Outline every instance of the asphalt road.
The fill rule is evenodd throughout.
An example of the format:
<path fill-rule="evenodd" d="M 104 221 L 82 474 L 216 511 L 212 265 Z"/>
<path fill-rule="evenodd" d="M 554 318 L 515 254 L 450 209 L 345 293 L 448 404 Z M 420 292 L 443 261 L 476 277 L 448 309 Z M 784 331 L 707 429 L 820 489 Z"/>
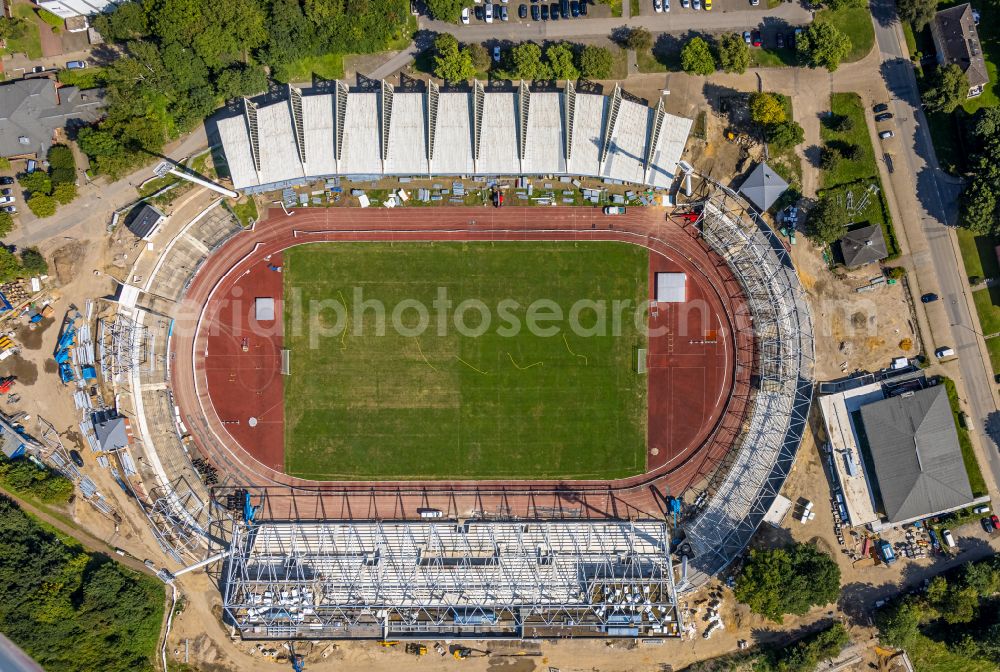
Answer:
<path fill-rule="evenodd" d="M 893 0 L 875 0 L 872 4 L 877 45 L 880 51 L 882 75 L 890 94 L 890 108 L 894 115 L 896 137 L 883 143 L 883 150 L 892 153 L 894 163 L 906 162 L 908 180 L 893 174 L 893 188 L 904 214 L 904 222 L 909 236 L 926 238 L 926 250 L 920 250 L 913 259 L 921 291 L 938 293 L 942 300 L 925 306 L 932 333 L 928 349 L 951 345 L 958 356 L 957 364 L 964 386 L 966 404 L 973 420 L 972 427 L 983 449 L 994 483 L 1000 484 L 1000 455 L 995 437 L 1000 426 L 993 389 L 992 370 L 978 333 L 978 320 L 974 319 L 964 267 L 959 257 L 954 231 L 948 225 L 956 209 L 957 189 L 954 180 L 940 170 L 933 148 L 927 122 L 922 110 L 915 76 L 904 46 L 895 13 Z M 955 365 L 945 364 L 945 370 Z"/>

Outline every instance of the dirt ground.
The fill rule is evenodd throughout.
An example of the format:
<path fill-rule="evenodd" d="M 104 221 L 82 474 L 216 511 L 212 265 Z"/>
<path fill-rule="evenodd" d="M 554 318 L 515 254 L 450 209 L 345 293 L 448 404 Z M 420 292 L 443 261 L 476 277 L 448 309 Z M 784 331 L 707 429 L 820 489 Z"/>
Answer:
<path fill-rule="evenodd" d="M 920 350 L 920 343 L 903 283 L 881 286 L 871 291 L 859 292 L 854 291 L 882 274 L 879 266 L 874 264 L 851 271 L 839 268 L 831 272 L 821 255 L 821 250 L 800 235 L 791 253 L 801 282 L 807 293 L 812 315 L 815 339 L 816 361 L 816 380 L 833 380 L 857 370 L 875 371 L 889 366 L 893 357 L 914 357 Z"/>

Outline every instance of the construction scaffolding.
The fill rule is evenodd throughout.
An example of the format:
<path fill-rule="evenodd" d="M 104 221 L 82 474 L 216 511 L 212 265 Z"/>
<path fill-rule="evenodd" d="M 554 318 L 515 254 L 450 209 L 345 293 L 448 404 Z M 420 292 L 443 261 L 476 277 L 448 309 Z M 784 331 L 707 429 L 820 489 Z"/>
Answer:
<path fill-rule="evenodd" d="M 126 311 L 120 311 L 107 318 L 98 319 L 98 353 L 102 377 L 105 382 L 117 384 L 123 381 L 123 376 L 133 369 L 146 363 L 148 358 L 148 335 L 146 326 L 135 322 Z"/>
<path fill-rule="evenodd" d="M 697 206 L 701 211 L 698 224 L 704 240 L 730 267 L 742 287 L 753 325 L 758 352 L 754 379 L 757 383 L 752 408 L 739 445 L 733 448 L 731 465 L 698 512 L 685 526 L 686 538 L 692 552 L 690 584 L 696 587 L 723 569 L 743 551 L 779 492 L 790 470 L 806 427 L 813 389 L 814 348 L 811 320 L 805 296 L 788 255 L 780 241 L 735 192 L 710 182 L 708 197 Z"/>
<path fill-rule="evenodd" d="M 236 526 L 231 543 L 232 554 L 224 573 L 224 612 L 245 638 L 502 638 L 587 636 L 594 637 L 651 637 L 680 636 L 682 630 L 669 551 L 669 528 L 664 521 L 608 521 L 600 522 L 536 521 L 507 522 L 470 521 L 462 523 L 444 521 L 395 521 L 243 523 Z"/>

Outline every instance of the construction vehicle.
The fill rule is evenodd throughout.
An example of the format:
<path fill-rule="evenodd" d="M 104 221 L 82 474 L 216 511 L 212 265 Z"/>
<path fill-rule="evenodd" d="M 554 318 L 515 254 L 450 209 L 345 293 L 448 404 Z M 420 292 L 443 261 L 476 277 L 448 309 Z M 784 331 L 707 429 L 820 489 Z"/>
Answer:
<path fill-rule="evenodd" d="M 16 378 L 15 376 L 7 376 L 0 379 L 0 394 L 4 394 L 9 392 L 13 386 L 15 382 Z"/>
<path fill-rule="evenodd" d="M 292 654 L 292 668 L 294 672 L 304 672 L 304 657 L 300 654 Z"/>
<path fill-rule="evenodd" d="M 399 645 L 400 641 L 390 640 L 383 640 L 379 642 L 379 646 L 386 648 L 394 647 Z"/>
<path fill-rule="evenodd" d="M 465 647 L 455 647 L 453 650 L 453 657 L 457 660 L 463 660 L 468 658 L 481 657 L 485 657 L 489 656 L 489 652 Z"/>
<path fill-rule="evenodd" d="M 417 656 L 423 656 L 427 654 L 427 648 L 425 645 L 414 643 L 407 643 L 405 649 L 406 653 Z"/>

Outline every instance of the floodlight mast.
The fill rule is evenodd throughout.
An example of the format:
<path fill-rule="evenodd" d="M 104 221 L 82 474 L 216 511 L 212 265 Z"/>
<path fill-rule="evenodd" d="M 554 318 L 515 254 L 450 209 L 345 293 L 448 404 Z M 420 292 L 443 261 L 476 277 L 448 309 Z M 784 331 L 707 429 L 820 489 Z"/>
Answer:
<path fill-rule="evenodd" d="M 196 176 L 190 173 L 177 168 L 169 162 L 163 161 L 154 168 L 154 174 L 158 177 L 163 177 L 168 174 L 171 174 L 191 182 L 205 187 L 230 198 L 238 198 L 239 194 L 235 191 L 229 189 L 210 181 Z"/>

